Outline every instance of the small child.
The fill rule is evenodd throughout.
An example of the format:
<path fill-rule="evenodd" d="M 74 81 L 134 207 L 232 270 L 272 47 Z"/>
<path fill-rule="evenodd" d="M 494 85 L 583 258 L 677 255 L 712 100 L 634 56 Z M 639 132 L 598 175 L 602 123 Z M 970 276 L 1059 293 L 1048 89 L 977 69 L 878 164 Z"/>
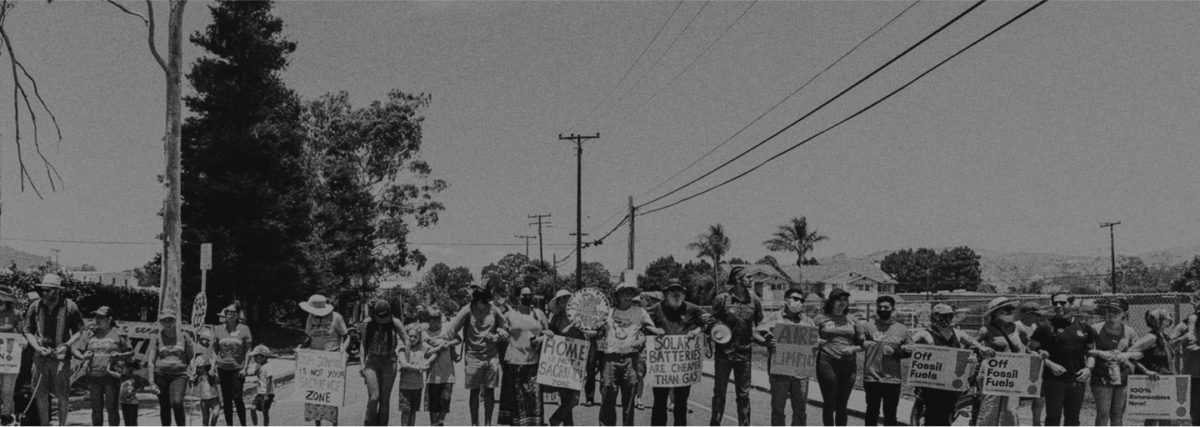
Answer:
<path fill-rule="evenodd" d="M 425 344 L 421 337 L 422 324 L 413 323 L 406 327 L 410 352 L 400 352 L 399 357 L 399 389 L 398 408 L 400 412 L 402 426 L 415 426 L 416 413 L 420 407 L 422 391 L 424 384 L 424 373 L 429 367 L 432 360 L 436 355 L 426 356 Z"/>
<path fill-rule="evenodd" d="M 257 416 L 258 412 L 262 412 L 263 426 L 270 425 L 269 411 L 275 397 L 274 388 L 274 378 L 269 369 L 265 368 L 271 351 L 265 346 L 260 344 L 249 353 L 255 362 L 246 367 L 246 376 L 257 378 L 257 388 L 251 413 L 251 420 L 253 424 L 258 424 Z"/>
<path fill-rule="evenodd" d="M 126 426 L 138 426 L 139 402 L 137 393 L 150 386 L 148 390 L 157 394 L 157 389 L 149 384 L 146 379 L 133 372 L 141 368 L 141 361 L 136 359 L 111 359 L 108 371 L 112 375 L 120 379 L 118 397 L 122 417 Z"/>
<path fill-rule="evenodd" d="M 203 426 L 216 426 L 218 421 L 221 409 L 219 378 L 212 369 L 212 362 L 204 354 L 198 354 L 194 359 L 195 372 L 191 379 L 191 386 L 195 388 L 200 399 L 200 405 L 202 416 L 201 420 Z"/>

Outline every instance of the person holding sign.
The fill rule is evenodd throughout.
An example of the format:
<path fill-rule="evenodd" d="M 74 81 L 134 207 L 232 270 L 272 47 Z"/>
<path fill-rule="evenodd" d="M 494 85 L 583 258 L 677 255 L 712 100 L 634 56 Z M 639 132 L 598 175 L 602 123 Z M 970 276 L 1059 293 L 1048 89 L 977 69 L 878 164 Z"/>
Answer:
<path fill-rule="evenodd" d="M 308 313 L 305 322 L 306 337 L 300 348 L 324 351 L 341 351 L 349 346 L 349 337 L 347 326 L 342 315 L 334 311 L 334 307 L 324 295 L 314 294 L 306 301 L 298 303 L 301 309 Z M 304 406 L 305 420 L 312 420 L 320 427 L 322 420 L 329 419 L 334 426 L 338 425 L 337 421 L 339 408 L 331 405 L 324 405 L 306 402 Z"/>
<path fill-rule="evenodd" d="M 1019 301 L 1000 296 L 990 301 L 984 315 L 984 324 L 977 335 L 980 342 L 999 353 L 1028 353 L 1029 338 L 1025 331 L 1016 327 L 1015 323 Z M 1003 425 L 1011 426 L 1020 425 L 1018 413 L 1020 399 L 1007 396 L 985 395 L 980 400 L 978 425 L 990 426 Z"/>
<path fill-rule="evenodd" d="M 815 322 L 803 313 L 804 293 L 801 289 L 791 288 L 784 292 L 785 306 L 758 328 L 767 333 L 768 367 L 771 395 L 771 426 L 786 426 L 786 406 L 790 400 L 792 408 L 792 421 L 790 425 L 798 426 L 807 424 L 807 400 L 809 384 L 809 378 L 798 378 L 793 376 L 774 373 L 775 356 L 777 349 L 775 331 L 776 326 L 782 324 L 791 324 L 816 328 Z"/>
<path fill-rule="evenodd" d="M 899 347 L 909 340 L 909 333 L 906 325 L 893 321 L 892 316 L 895 306 L 895 298 L 886 295 L 876 298 L 876 319 L 866 323 L 866 343 L 864 347 L 863 387 L 866 393 L 866 403 L 865 426 L 877 426 L 881 402 L 884 426 L 897 426 L 897 411 L 901 390 L 901 359 L 908 356 Z"/>
<path fill-rule="evenodd" d="M 460 330 L 465 344 L 464 370 L 465 386 L 469 392 L 468 403 L 472 425 L 479 425 L 479 403 L 482 394 L 484 409 L 483 425 L 490 424 L 494 405 L 494 389 L 500 388 L 500 367 L 497 343 L 507 338 L 507 322 L 500 310 L 492 305 L 492 292 L 485 288 L 476 286 L 471 290 L 471 302 L 468 307 L 464 307 L 449 323 L 445 330 L 443 338 L 448 340 L 455 339 Z"/>
<path fill-rule="evenodd" d="M 1071 295 L 1061 292 L 1050 296 L 1054 314 L 1050 319 L 1037 327 L 1031 337 L 1031 347 L 1035 345 L 1039 348 L 1044 358 L 1043 383 L 1043 394 L 1046 400 L 1045 425 L 1050 426 L 1076 426 L 1080 424 L 1079 416 L 1082 406 L 1087 384 L 1090 378 L 1095 360 L 1087 356 L 1087 352 L 1095 347 L 1096 333 L 1091 327 L 1070 317 L 1070 306 L 1075 301 Z"/>
<path fill-rule="evenodd" d="M 85 361 L 89 396 L 91 404 L 93 426 L 103 425 L 105 411 L 109 414 L 110 425 L 119 424 L 120 410 L 117 397 L 119 385 L 118 378 L 109 374 L 109 365 L 112 360 L 130 356 L 134 353 L 128 340 L 113 324 L 109 306 L 103 306 L 93 311 L 94 325 L 83 349 L 72 347 L 74 356 Z"/>
<path fill-rule="evenodd" d="M 542 311 L 533 307 L 533 293 L 531 288 L 526 286 L 520 289 L 516 303 L 504 316 L 509 326 L 508 332 L 510 337 L 502 364 L 501 402 L 497 422 L 502 425 L 531 426 L 542 426 L 543 412 L 541 389 L 537 379 L 543 330 L 547 329 L 547 319 Z"/>
<path fill-rule="evenodd" d="M 722 326 L 730 332 L 728 339 L 723 339 L 714 333 L 712 337 L 717 343 L 714 359 L 714 386 L 712 399 L 710 425 L 720 425 L 724 412 L 729 376 L 733 374 L 739 425 L 751 425 L 751 411 L 749 394 L 752 368 L 752 344 L 757 343 L 765 346 L 766 341 L 761 332 L 754 329 L 765 319 L 761 302 L 748 287 L 750 283 L 745 277 L 744 267 L 736 266 L 731 268 L 727 288 L 715 297 L 712 307 L 714 326 Z"/>
<path fill-rule="evenodd" d="M 1088 353 L 1097 360 L 1091 379 L 1091 386 L 1097 413 L 1094 425 L 1100 426 L 1115 425 L 1123 425 L 1127 396 L 1128 376 L 1132 370 L 1131 360 L 1140 358 L 1142 354 L 1129 351 L 1136 336 L 1136 331 L 1124 323 L 1129 304 L 1124 298 L 1104 298 L 1097 301 L 1097 311 L 1104 317 L 1105 321 L 1091 325 L 1097 336 L 1096 347 Z"/>
<path fill-rule="evenodd" d="M 50 417 L 50 393 L 53 392 L 58 403 L 59 426 L 66 425 L 66 420 L 69 409 L 69 395 L 71 371 L 71 347 L 81 336 L 84 326 L 83 318 L 75 302 L 62 296 L 62 278 L 55 274 L 46 274 L 37 286 L 41 297 L 30 305 L 25 316 L 25 332 L 29 345 L 36 352 L 32 365 L 32 375 L 31 384 L 36 385 L 33 392 L 34 399 L 38 408 L 39 418 L 44 424 L 49 425 Z"/>
<path fill-rule="evenodd" d="M 23 334 L 22 317 L 16 310 L 17 299 L 13 292 L 7 287 L 0 287 L 0 333 L 9 334 Z M 15 407 L 14 399 L 18 374 L 16 371 L 12 373 L 0 373 L 0 417 L 0 421 L 7 422 L 13 416 Z M 20 346 L 14 345 L 16 355 L 21 353 Z"/>
<path fill-rule="evenodd" d="M 823 421 L 826 426 L 847 425 L 847 406 L 857 375 L 857 359 L 856 354 L 862 351 L 866 336 L 863 328 L 848 316 L 850 292 L 840 289 L 834 289 L 824 304 L 823 314 L 815 320 L 821 341 L 817 364 L 818 383 L 824 400 L 823 411 Z"/>
<path fill-rule="evenodd" d="M 618 393 L 620 394 L 622 409 L 622 425 L 628 426 L 634 425 L 635 408 L 634 403 L 634 389 L 639 380 L 638 363 L 645 345 L 645 334 L 661 334 L 662 330 L 656 327 L 646 310 L 633 304 L 633 299 L 641 291 L 636 285 L 624 281 L 615 289 L 616 304 L 605 326 L 601 328 L 598 335 L 603 359 L 601 397 L 602 401 L 599 418 L 601 424 L 609 426 L 616 425 L 616 408 Z"/>
<path fill-rule="evenodd" d="M 1171 351 L 1172 340 L 1169 335 L 1174 323 L 1173 315 L 1164 308 L 1155 308 L 1146 312 L 1145 319 L 1150 331 L 1134 343 L 1131 350 L 1135 352 L 1141 352 L 1143 357 L 1135 363 L 1138 372 L 1149 376 L 1152 381 L 1158 380 L 1159 376 L 1176 374 L 1174 370 L 1174 356 Z M 1144 425 L 1173 425 L 1174 420 L 1166 419 L 1160 420 L 1146 419 Z"/>
<path fill-rule="evenodd" d="M 573 294 L 569 291 L 561 288 L 547 306 L 551 313 L 548 328 L 542 332 L 549 337 L 556 336 L 585 340 L 587 339 L 583 332 L 572 324 L 566 312 L 566 304 Z M 548 421 L 551 426 L 574 426 L 573 410 L 579 403 L 579 391 L 563 387 L 547 387 L 547 391 L 557 392 L 559 397 L 558 409 L 549 417 Z"/>
<path fill-rule="evenodd" d="M 648 311 L 654 324 L 663 329 L 664 335 L 685 335 L 693 339 L 699 339 L 703 329 L 714 322 L 700 307 L 685 300 L 686 289 L 679 280 L 671 277 L 665 290 L 665 300 L 651 306 Z M 691 385 L 678 387 L 652 387 L 653 398 L 651 420 L 651 425 L 658 426 L 666 425 L 668 400 L 673 396 L 674 402 L 674 426 L 687 426 L 687 403 Z"/>
<path fill-rule="evenodd" d="M 977 353 L 986 357 L 994 356 L 995 351 L 985 347 L 965 332 L 955 327 L 956 311 L 948 304 L 940 303 L 932 307 L 930 315 L 930 327 L 926 329 L 917 331 L 912 336 L 911 343 L 955 348 L 974 349 Z M 920 400 L 923 404 L 924 425 L 951 425 L 957 402 L 961 393 L 957 391 L 932 388 L 921 387 L 916 390 Z M 901 347 L 906 353 L 911 353 L 913 349 L 910 345 L 905 345 Z"/>
<path fill-rule="evenodd" d="M 1184 325 L 1185 333 L 1182 338 L 1184 347 L 1183 354 L 1183 365 L 1184 373 L 1190 376 L 1191 389 L 1196 393 L 1200 393 L 1200 291 L 1192 295 L 1191 299 L 1195 311 L 1187 317 Z M 1194 398 L 1191 401 L 1190 411 L 1193 425 L 1200 425 L 1200 399 Z"/>

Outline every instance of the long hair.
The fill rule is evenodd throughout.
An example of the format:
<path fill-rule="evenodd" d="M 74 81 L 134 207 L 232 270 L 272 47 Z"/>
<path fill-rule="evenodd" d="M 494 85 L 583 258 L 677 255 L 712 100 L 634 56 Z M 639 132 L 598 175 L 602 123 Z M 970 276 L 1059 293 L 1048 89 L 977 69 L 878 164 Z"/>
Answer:
<path fill-rule="evenodd" d="M 827 315 L 833 315 L 832 311 L 833 311 L 834 304 L 839 298 L 828 298 L 823 303 L 823 313 Z M 848 301 L 846 307 L 843 312 L 838 315 L 846 315 L 850 310 L 850 304 L 849 305 Z"/>

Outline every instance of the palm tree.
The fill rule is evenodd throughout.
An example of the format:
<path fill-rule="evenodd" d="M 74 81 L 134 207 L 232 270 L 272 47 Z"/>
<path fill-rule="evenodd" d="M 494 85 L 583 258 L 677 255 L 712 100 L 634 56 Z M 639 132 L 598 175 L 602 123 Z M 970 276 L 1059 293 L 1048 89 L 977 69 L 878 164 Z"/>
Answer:
<path fill-rule="evenodd" d="M 790 224 L 780 225 L 778 231 L 774 233 L 772 238 L 762 243 L 771 251 L 783 251 L 796 253 L 798 257 L 796 261 L 797 268 L 801 268 L 805 260 L 805 255 L 812 251 L 815 243 L 826 240 L 827 236 L 821 235 L 815 230 L 810 231 L 805 217 L 792 218 Z M 794 280 L 799 281 L 799 276 Z"/>
<path fill-rule="evenodd" d="M 699 251 L 697 257 L 710 257 L 713 261 L 713 274 L 714 284 L 718 279 L 720 262 L 722 257 L 727 253 L 731 245 L 730 240 L 725 234 L 723 226 L 718 223 L 709 227 L 708 233 L 699 235 L 696 242 L 688 244 L 687 249 Z"/>

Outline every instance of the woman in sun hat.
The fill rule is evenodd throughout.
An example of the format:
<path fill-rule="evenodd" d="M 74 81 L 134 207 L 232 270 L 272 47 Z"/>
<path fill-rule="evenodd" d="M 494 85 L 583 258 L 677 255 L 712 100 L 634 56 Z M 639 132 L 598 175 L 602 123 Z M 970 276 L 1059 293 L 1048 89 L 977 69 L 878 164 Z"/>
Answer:
<path fill-rule="evenodd" d="M 188 335 L 179 333 L 175 310 L 166 309 L 159 314 L 160 329 L 157 346 L 152 347 L 150 357 L 151 364 L 150 380 L 160 391 L 158 396 L 160 411 L 161 425 L 167 426 L 171 424 L 173 413 L 176 425 L 187 425 L 185 417 L 184 398 L 189 378 L 188 367 L 195 354 L 193 342 Z"/>
<path fill-rule="evenodd" d="M 981 328 L 977 337 L 980 342 L 998 353 L 1028 353 L 1029 336 L 1024 329 L 1018 327 L 1016 323 L 1017 313 L 1020 305 L 1019 301 L 1002 296 L 990 301 L 984 314 L 984 324 Z M 986 395 L 981 398 L 980 403 L 978 425 L 1020 425 L 1018 413 L 1020 399 L 1011 397 Z"/>
<path fill-rule="evenodd" d="M 1098 312 L 1106 320 L 1092 325 L 1097 335 L 1095 349 L 1089 351 L 1089 356 L 1096 358 L 1095 368 L 1091 377 L 1091 387 L 1097 411 L 1094 425 L 1102 426 L 1111 425 L 1123 425 L 1127 394 L 1127 381 L 1133 367 L 1131 360 L 1141 357 L 1139 353 L 1130 352 L 1132 344 L 1136 337 L 1136 331 L 1125 323 L 1129 305 L 1127 299 L 1112 297 L 1099 299 L 1096 303 Z"/>
<path fill-rule="evenodd" d="M 213 350 L 217 359 L 215 364 L 220 381 L 225 419 L 227 425 L 233 425 L 233 416 L 235 409 L 240 425 L 246 425 L 246 408 L 242 391 L 245 384 L 244 370 L 249 360 L 249 352 L 253 338 L 250 328 L 241 322 L 241 311 L 236 304 L 232 304 L 220 311 L 225 323 L 215 327 L 214 334 Z"/>
<path fill-rule="evenodd" d="M 103 425 L 105 412 L 107 411 L 111 425 L 119 423 L 120 410 L 117 397 L 119 386 L 119 379 L 109 374 L 109 363 L 114 359 L 127 357 L 133 354 L 129 341 L 115 326 L 108 306 L 103 306 L 92 312 L 94 325 L 83 349 L 73 348 L 74 356 L 86 362 L 88 391 L 91 404 L 93 425 Z"/>
<path fill-rule="evenodd" d="M 324 351 L 341 351 L 346 348 L 349 337 L 347 326 L 342 315 L 334 311 L 334 307 L 324 295 L 314 294 L 308 300 L 299 303 L 300 308 L 308 314 L 305 321 L 306 340 L 300 348 Z M 328 420 L 337 425 L 338 407 L 331 405 L 325 405 L 310 403 L 304 403 L 304 420 L 309 421 L 315 421 L 315 425 L 321 425 L 321 420 Z"/>
<path fill-rule="evenodd" d="M 915 331 L 911 339 L 912 344 L 921 344 L 955 348 L 972 349 L 984 357 L 994 357 L 995 351 L 981 344 L 964 331 L 956 327 L 955 323 L 958 313 L 950 304 L 940 303 L 933 306 L 930 315 L 930 326 L 925 329 Z M 916 391 L 924 405 L 924 414 L 923 425 L 947 425 L 951 424 L 957 401 L 962 393 L 954 391 L 931 388 L 918 387 Z M 906 352 L 912 352 L 912 346 L 905 345 L 901 348 Z"/>

